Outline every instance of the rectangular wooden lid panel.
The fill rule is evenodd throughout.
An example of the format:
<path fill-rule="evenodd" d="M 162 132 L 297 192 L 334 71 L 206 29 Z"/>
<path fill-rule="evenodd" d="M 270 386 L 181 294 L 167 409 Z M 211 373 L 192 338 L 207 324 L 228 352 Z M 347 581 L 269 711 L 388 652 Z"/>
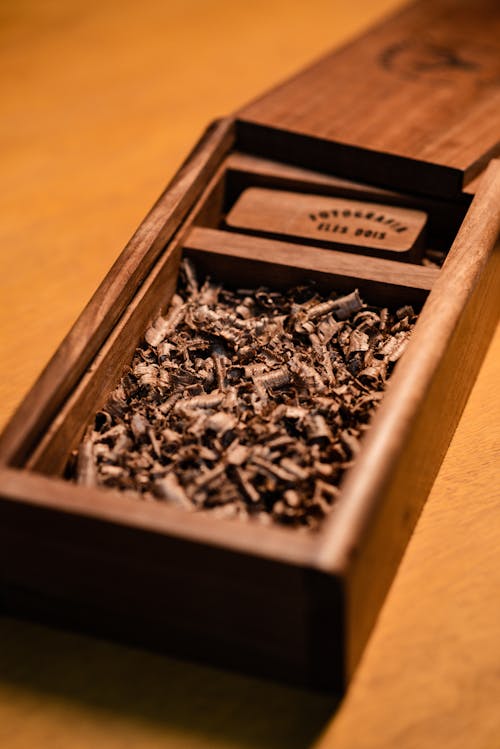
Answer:
<path fill-rule="evenodd" d="M 442 167 L 458 175 L 458 190 L 475 176 L 500 148 L 500 3 L 496 0 L 421 0 L 393 16 L 350 44 L 330 54 L 240 111 L 237 116 L 243 121 L 326 140 L 368 151 L 389 154 Z"/>

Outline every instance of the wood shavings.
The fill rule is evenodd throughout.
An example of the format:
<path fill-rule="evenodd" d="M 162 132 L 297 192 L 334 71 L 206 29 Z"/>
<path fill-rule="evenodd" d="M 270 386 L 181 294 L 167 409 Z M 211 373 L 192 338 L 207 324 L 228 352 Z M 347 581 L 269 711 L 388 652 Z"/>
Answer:
<path fill-rule="evenodd" d="M 394 311 L 365 305 L 358 293 L 320 295 L 312 284 L 296 287 L 284 293 L 264 288 L 232 290 L 198 277 L 193 264 L 184 260 L 179 285 L 168 311 L 150 324 L 131 364 L 80 445 L 76 463 L 76 480 L 85 486 L 106 486 L 189 510 L 242 521 L 252 520 L 264 524 L 273 523 L 314 530 L 335 507 L 340 481 L 358 453 L 362 437 L 383 394 L 388 376 L 406 346 L 417 316 L 409 305 Z"/>
<path fill-rule="evenodd" d="M 440 268 L 443 264 L 446 259 L 446 252 L 442 250 L 427 248 L 424 253 L 422 260 L 422 264 L 425 266 L 435 268 Z"/>

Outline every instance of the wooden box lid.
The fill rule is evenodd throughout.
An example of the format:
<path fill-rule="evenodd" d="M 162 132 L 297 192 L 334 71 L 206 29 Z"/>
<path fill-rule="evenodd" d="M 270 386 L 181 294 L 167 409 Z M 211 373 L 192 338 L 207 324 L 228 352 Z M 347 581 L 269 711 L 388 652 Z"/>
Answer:
<path fill-rule="evenodd" d="M 325 57 L 239 111 L 241 137 L 266 155 L 384 186 L 450 198 L 461 192 L 499 151 L 500 131 L 500 3 L 496 0 L 421 0 L 373 28 L 353 42 Z"/>

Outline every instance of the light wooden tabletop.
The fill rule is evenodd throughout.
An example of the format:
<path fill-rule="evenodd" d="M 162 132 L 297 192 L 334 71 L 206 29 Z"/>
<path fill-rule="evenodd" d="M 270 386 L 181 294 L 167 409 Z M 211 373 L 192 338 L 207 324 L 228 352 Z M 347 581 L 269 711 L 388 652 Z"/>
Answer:
<path fill-rule="evenodd" d="M 0 422 L 4 423 L 78 314 L 140 220 L 209 120 L 232 110 L 401 3 L 396 0 L 293 0 L 255 0 L 251 3 L 193 0 L 68 0 L 5 0 L 0 11 L 2 168 L 1 225 Z M 489 749 L 500 747 L 500 398 L 500 336 L 497 332 L 459 427 L 346 700 L 336 712 L 332 699 L 19 622 L 0 618 L 0 746 L 4 749 L 105 749 L 139 747 L 271 749 L 316 746 L 326 749 L 404 748 Z"/>

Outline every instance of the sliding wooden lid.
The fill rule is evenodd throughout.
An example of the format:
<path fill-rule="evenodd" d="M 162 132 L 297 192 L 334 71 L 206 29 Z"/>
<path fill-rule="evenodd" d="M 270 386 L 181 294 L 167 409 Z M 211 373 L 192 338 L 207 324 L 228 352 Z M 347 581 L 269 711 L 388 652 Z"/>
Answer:
<path fill-rule="evenodd" d="M 421 0 L 393 16 L 350 44 L 334 52 L 238 112 L 241 138 L 262 154 L 389 187 L 451 197 L 463 190 L 499 150 L 500 132 L 500 0 Z"/>

